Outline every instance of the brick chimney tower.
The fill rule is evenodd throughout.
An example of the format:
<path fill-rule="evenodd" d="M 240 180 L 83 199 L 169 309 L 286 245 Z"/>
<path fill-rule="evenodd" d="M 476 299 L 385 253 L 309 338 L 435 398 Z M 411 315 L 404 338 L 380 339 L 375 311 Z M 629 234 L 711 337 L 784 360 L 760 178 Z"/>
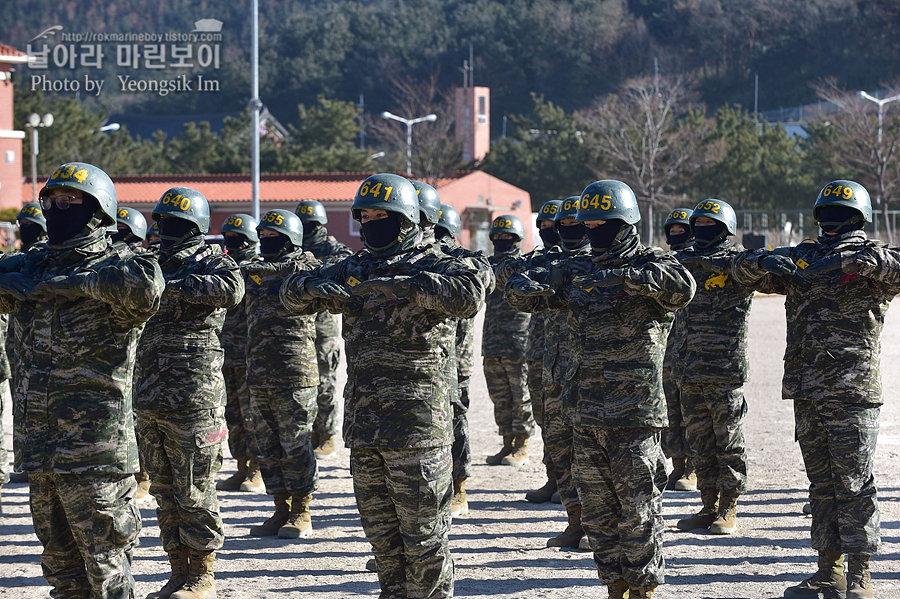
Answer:
<path fill-rule="evenodd" d="M 14 129 L 13 92 L 12 76 L 16 66 L 28 63 L 28 56 L 8 45 L 0 44 L 0 208 L 14 207 L 19 209 L 22 205 L 23 163 L 22 158 L 22 141 L 25 136 L 24 131 Z"/>
<path fill-rule="evenodd" d="M 486 87 L 464 87 L 455 89 L 456 110 L 455 141 L 463 144 L 463 157 L 466 162 L 481 160 L 489 150 L 490 142 L 490 90 Z"/>

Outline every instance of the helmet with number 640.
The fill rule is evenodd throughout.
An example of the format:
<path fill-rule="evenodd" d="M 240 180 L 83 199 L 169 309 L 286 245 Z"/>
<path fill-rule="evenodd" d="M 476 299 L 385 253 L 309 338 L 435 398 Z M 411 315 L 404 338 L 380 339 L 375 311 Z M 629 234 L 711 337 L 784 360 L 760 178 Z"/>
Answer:
<path fill-rule="evenodd" d="M 583 222 L 587 221 L 620 219 L 627 224 L 635 224 L 640 222 L 640 213 L 634 191 L 626 184 L 616 180 L 601 180 L 588 185 L 581 194 L 575 217 L 578 221 Z"/>
<path fill-rule="evenodd" d="M 198 191 L 185 187 L 175 187 L 166 191 L 159 200 L 152 214 L 153 218 L 158 221 L 161 215 L 166 215 L 187 220 L 193 222 L 198 226 L 200 233 L 205 234 L 209 231 L 210 212 L 208 202 L 204 195 Z"/>

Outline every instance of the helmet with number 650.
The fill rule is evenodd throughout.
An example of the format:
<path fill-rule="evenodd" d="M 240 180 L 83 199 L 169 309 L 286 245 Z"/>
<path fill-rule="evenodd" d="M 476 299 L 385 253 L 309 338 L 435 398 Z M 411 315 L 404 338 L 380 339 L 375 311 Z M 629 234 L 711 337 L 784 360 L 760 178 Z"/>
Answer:
<path fill-rule="evenodd" d="M 257 231 L 264 230 L 271 230 L 285 235 L 294 246 L 298 248 L 302 246 L 303 238 L 303 232 L 302 223 L 299 217 L 295 214 L 289 211 L 280 209 L 275 209 L 269 211 L 262 216 L 259 223 L 256 227 Z"/>
<path fill-rule="evenodd" d="M 255 243 L 259 243 L 259 237 L 257 231 L 257 221 L 253 216 L 245 214 L 233 214 L 226 220 L 221 229 L 222 234 L 230 232 L 236 233 Z"/>
<path fill-rule="evenodd" d="M 575 218 L 579 221 L 609 220 L 618 219 L 623 221 L 627 224 L 635 224 L 640 222 L 640 213 L 634 191 L 626 184 L 616 180 L 601 180 L 588 185 L 581 194 Z"/>
<path fill-rule="evenodd" d="M 210 212 L 208 202 L 204 195 L 198 191 L 185 187 L 174 187 L 165 192 L 156 205 L 152 214 L 153 218 L 158 221 L 161 215 L 166 215 L 190 221 L 198 225 L 200 233 L 205 234 L 209 231 Z"/>
<path fill-rule="evenodd" d="M 147 222 L 142 213 L 135 209 L 126 207 L 120 207 L 117 211 L 117 223 L 126 225 L 133 235 L 141 240 L 145 239 L 147 231 Z"/>
<path fill-rule="evenodd" d="M 701 217 L 708 218 L 717 222 L 724 224 L 727 235 L 735 235 L 737 230 L 737 221 L 734 209 L 726 202 L 716 199 L 707 199 L 697 204 L 689 218 L 689 222 L 693 230 L 695 221 Z"/>
<path fill-rule="evenodd" d="M 814 206 L 814 217 L 819 220 L 820 207 L 828 205 L 842 206 L 854 209 L 860 213 L 865 222 L 872 222 L 873 218 L 871 201 L 868 191 L 861 184 L 848 180 L 838 180 L 828 183 L 820 192 Z"/>
<path fill-rule="evenodd" d="M 299 217 L 302 222 L 317 222 L 323 225 L 327 224 L 328 220 L 326 210 L 321 202 L 314 200 L 304 200 L 299 202 L 295 209 L 295 214 Z"/>
<path fill-rule="evenodd" d="M 492 222 L 488 237 L 493 240 L 494 235 L 504 233 L 511 234 L 521 241 L 525 239 L 525 232 L 524 227 L 520 219 L 516 216 L 507 214 L 496 217 Z"/>
<path fill-rule="evenodd" d="M 449 232 L 451 236 L 455 238 L 459 237 L 462 228 L 460 215 L 453 207 L 445 204 L 441 204 L 437 226 L 445 228 Z"/>
<path fill-rule="evenodd" d="M 62 165 L 55 170 L 41 190 L 39 196 L 43 197 L 48 194 L 50 190 L 57 188 L 69 188 L 77 190 L 94 198 L 98 203 L 104 215 L 101 224 L 102 228 L 116 225 L 117 219 L 117 198 L 115 188 L 111 179 L 104 171 L 97 167 L 89 164 L 78 162 L 70 162 Z"/>
<path fill-rule="evenodd" d="M 361 209 L 380 210 L 398 213 L 406 219 L 408 223 L 417 225 L 419 221 L 419 204 L 416 190 L 408 180 L 398 175 L 382 173 L 370 176 L 362 183 L 355 196 L 351 207 L 351 211 L 354 219 L 360 221 Z"/>

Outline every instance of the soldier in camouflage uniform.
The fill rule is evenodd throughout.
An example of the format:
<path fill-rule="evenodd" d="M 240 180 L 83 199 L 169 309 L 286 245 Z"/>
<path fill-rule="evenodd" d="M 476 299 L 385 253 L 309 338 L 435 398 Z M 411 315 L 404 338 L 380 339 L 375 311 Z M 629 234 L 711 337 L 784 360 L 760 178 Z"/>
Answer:
<path fill-rule="evenodd" d="M 222 371 L 225 383 L 226 397 L 225 417 L 229 432 L 228 440 L 230 452 L 237 462 L 237 471 L 231 476 L 217 483 L 217 490 L 252 492 L 261 492 L 264 488 L 259 462 L 259 453 L 253 431 L 250 410 L 250 393 L 247 378 L 247 317 L 246 298 L 237 306 L 227 311 L 220 340 L 224 353 L 224 363 Z M 258 222 L 253 216 L 245 214 L 233 214 L 226 220 L 221 230 L 228 255 L 241 267 L 260 261 L 257 251 L 259 239 L 256 229 Z"/>
<path fill-rule="evenodd" d="M 313 533 L 309 505 L 318 486 L 316 458 L 312 441 L 313 424 L 316 420 L 319 373 L 315 357 L 315 317 L 294 314 L 285 308 L 277 296 L 284 280 L 293 273 L 310 271 L 319 264 L 311 254 L 303 252 L 303 229 L 299 217 L 287 210 L 271 210 L 262 216 L 257 227 L 263 261 L 242 266 L 246 284 L 247 350 L 248 380 L 251 398 L 250 404 L 253 430 L 260 453 L 260 463 L 267 492 L 274 497 L 275 513 L 261 525 L 251 527 L 250 535 L 301 539 Z"/>
<path fill-rule="evenodd" d="M 591 254 L 574 256 L 559 264 L 560 273 L 550 277 L 551 286 L 517 274 L 507 284 L 508 296 L 541 298 L 535 309 L 567 310 L 570 335 L 570 359 L 565 377 L 564 412 L 574 425 L 573 475 L 583 506 L 581 520 L 591 544 L 600 580 L 608 586 L 610 598 L 649 598 L 664 579 L 662 497 L 666 475 L 659 434 L 667 423 L 661 376 L 664 343 L 673 319 L 673 311 L 686 306 L 697 288 L 693 279 L 671 254 L 641 245 L 635 225 L 641 219 L 633 192 L 622 182 L 607 180 L 590 184 L 581 195 L 576 218 L 585 223 L 592 250 Z"/>
<path fill-rule="evenodd" d="M 159 230 L 159 226 L 157 222 L 155 222 L 150 225 L 148 229 L 146 238 L 147 244 L 148 249 L 158 252 L 160 244 Z"/>
<path fill-rule="evenodd" d="M 313 314 L 326 308 L 341 313 L 348 366 L 343 437 L 351 450 L 351 471 L 361 520 L 376 558 L 382 598 L 443 598 L 453 596 L 453 565 L 449 550 L 452 421 L 451 396 L 456 382 L 449 378 L 446 365 L 452 358 L 451 318 L 472 318 L 483 304 L 484 286 L 478 272 L 463 261 L 443 254 L 436 245 L 419 245 L 418 206 L 415 189 L 404 177 L 381 173 L 364 180 L 353 202 L 353 216 L 360 221 L 367 248 L 335 264 L 325 266 L 311 276 L 296 273 L 282 285 L 281 297 L 286 306 L 297 313 Z"/>
<path fill-rule="evenodd" d="M 803 583 L 785 590 L 785 598 L 823 597 L 873 598 L 868 558 L 880 549 L 880 518 L 873 464 L 883 394 L 879 367 L 884 316 L 892 299 L 900 292 L 900 249 L 867 239 L 862 227 L 873 219 L 869 193 L 858 183 L 838 179 L 825 186 L 819 194 L 813 212 L 822 232 L 819 238 L 769 252 L 751 250 L 735 258 L 734 277 L 765 292 L 786 294 L 787 341 L 782 396 L 793 401 L 796 431 L 810 484 L 812 547 L 819 552 L 818 571 Z M 843 553 L 848 554 L 849 567 L 844 572 Z"/>
<path fill-rule="evenodd" d="M 738 497 L 747 489 L 747 460 L 742 424 L 748 409 L 742 390 L 748 374 L 747 342 L 749 316 L 754 288 L 737 282 L 727 271 L 733 257 L 745 249 L 727 239 L 736 232 L 735 212 L 728 203 L 713 198 L 699 202 L 689 218 L 694 245 L 679 251 L 676 255 L 698 282 L 698 290 L 692 302 L 677 314 L 681 338 L 672 374 L 677 383 L 686 439 L 701 495 L 702 507 L 698 513 L 677 523 L 678 529 L 687 530 L 702 528 L 713 534 L 732 534 L 735 530 Z"/>
<path fill-rule="evenodd" d="M 335 437 L 338 432 L 339 407 L 336 392 L 336 374 L 340 359 L 339 326 L 338 317 L 324 309 L 316 315 L 316 337 L 315 342 L 319 376 L 317 404 L 318 412 L 313 429 L 313 442 L 317 459 L 330 459 L 336 455 Z M 324 262 L 338 261 L 352 254 L 351 249 L 329 234 L 325 226 L 328 221 L 324 206 L 316 200 L 305 200 L 298 203 L 294 213 L 301 219 L 303 227 L 303 249 L 311 254 L 318 260 Z"/>
<path fill-rule="evenodd" d="M 530 314 L 513 309 L 503 298 L 505 279 L 498 275 L 497 288 L 487 296 L 482 336 L 483 369 L 490 397 L 494 405 L 494 418 L 504 443 L 499 453 L 487 457 L 487 464 L 520 466 L 529 463 L 527 448 L 528 439 L 534 432 L 534 421 L 527 380 L 527 366 L 525 360 L 525 349 L 528 333 Z M 499 265 L 522 256 L 521 243 L 525 237 L 524 226 L 515 215 L 502 215 L 493 220 L 489 234 L 494 247 L 494 254 L 489 260 L 496 273 Z"/>
<path fill-rule="evenodd" d="M 16 468 L 30 473 L 30 506 L 36 534 L 43 545 L 42 569 L 55 597 L 133 598 L 132 554 L 141 526 L 139 512 L 133 500 L 138 463 L 131 398 L 133 363 L 142 326 L 158 308 L 164 284 L 159 267 L 151 257 L 135 255 L 126 248 L 110 246 L 105 229 L 116 221 L 116 195 L 111 179 L 97 167 L 81 163 L 66 163 L 56 170 L 41 191 L 48 227 L 50 245 L 4 258 L 0 264 L 0 311 L 12 314 L 20 343 L 16 363 L 15 416 Z"/>
<path fill-rule="evenodd" d="M 159 261 L 166 283 L 159 312 L 149 321 L 141 337 L 138 365 L 141 378 L 136 387 L 135 402 L 141 459 L 152 480 L 150 492 L 156 499 L 161 542 L 168 555 L 172 571 L 170 579 L 160 591 L 148 595 L 148 599 L 202 599 L 216 593 L 213 575 L 214 551 L 222 546 L 224 534 L 213 479 L 223 463 L 223 444 L 228 433 L 224 418 L 225 396 L 222 372 L 223 354 L 219 339 L 227 309 L 237 306 L 244 296 L 244 283 L 237 264 L 216 245 L 208 245 L 203 239 L 209 228 L 209 208 L 206 198 L 196 190 L 177 186 L 163 193 L 152 214 L 159 224 L 161 242 Z"/>
<path fill-rule="evenodd" d="M 7 412 L 11 403 L 10 379 L 12 374 L 7 354 L 5 348 L 9 325 L 8 315 L 4 314 L 0 316 L 0 417 Z M 0 418 L 0 491 L 2 491 L 2 486 L 10 481 L 10 469 L 2 418 Z M 2 503 L 0 503 L 0 511 L 2 511 Z"/>

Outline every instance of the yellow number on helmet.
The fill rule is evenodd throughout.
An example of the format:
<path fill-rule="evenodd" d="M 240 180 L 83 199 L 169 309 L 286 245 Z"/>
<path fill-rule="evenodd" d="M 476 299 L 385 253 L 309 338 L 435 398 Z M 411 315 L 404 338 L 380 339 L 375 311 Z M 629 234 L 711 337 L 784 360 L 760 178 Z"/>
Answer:
<path fill-rule="evenodd" d="M 191 201 L 188 197 L 183 197 L 179 205 L 179 206 L 182 211 L 186 211 L 190 208 L 191 202 Z"/>
<path fill-rule="evenodd" d="M 360 195 L 364 196 L 368 194 L 370 186 L 370 184 L 368 181 L 363 183 L 359 191 Z"/>
<path fill-rule="evenodd" d="M 610 209 L 611 207 L 611 196 L 604 196 L 600 204 L 601 209 L 605 211 Z"/>

